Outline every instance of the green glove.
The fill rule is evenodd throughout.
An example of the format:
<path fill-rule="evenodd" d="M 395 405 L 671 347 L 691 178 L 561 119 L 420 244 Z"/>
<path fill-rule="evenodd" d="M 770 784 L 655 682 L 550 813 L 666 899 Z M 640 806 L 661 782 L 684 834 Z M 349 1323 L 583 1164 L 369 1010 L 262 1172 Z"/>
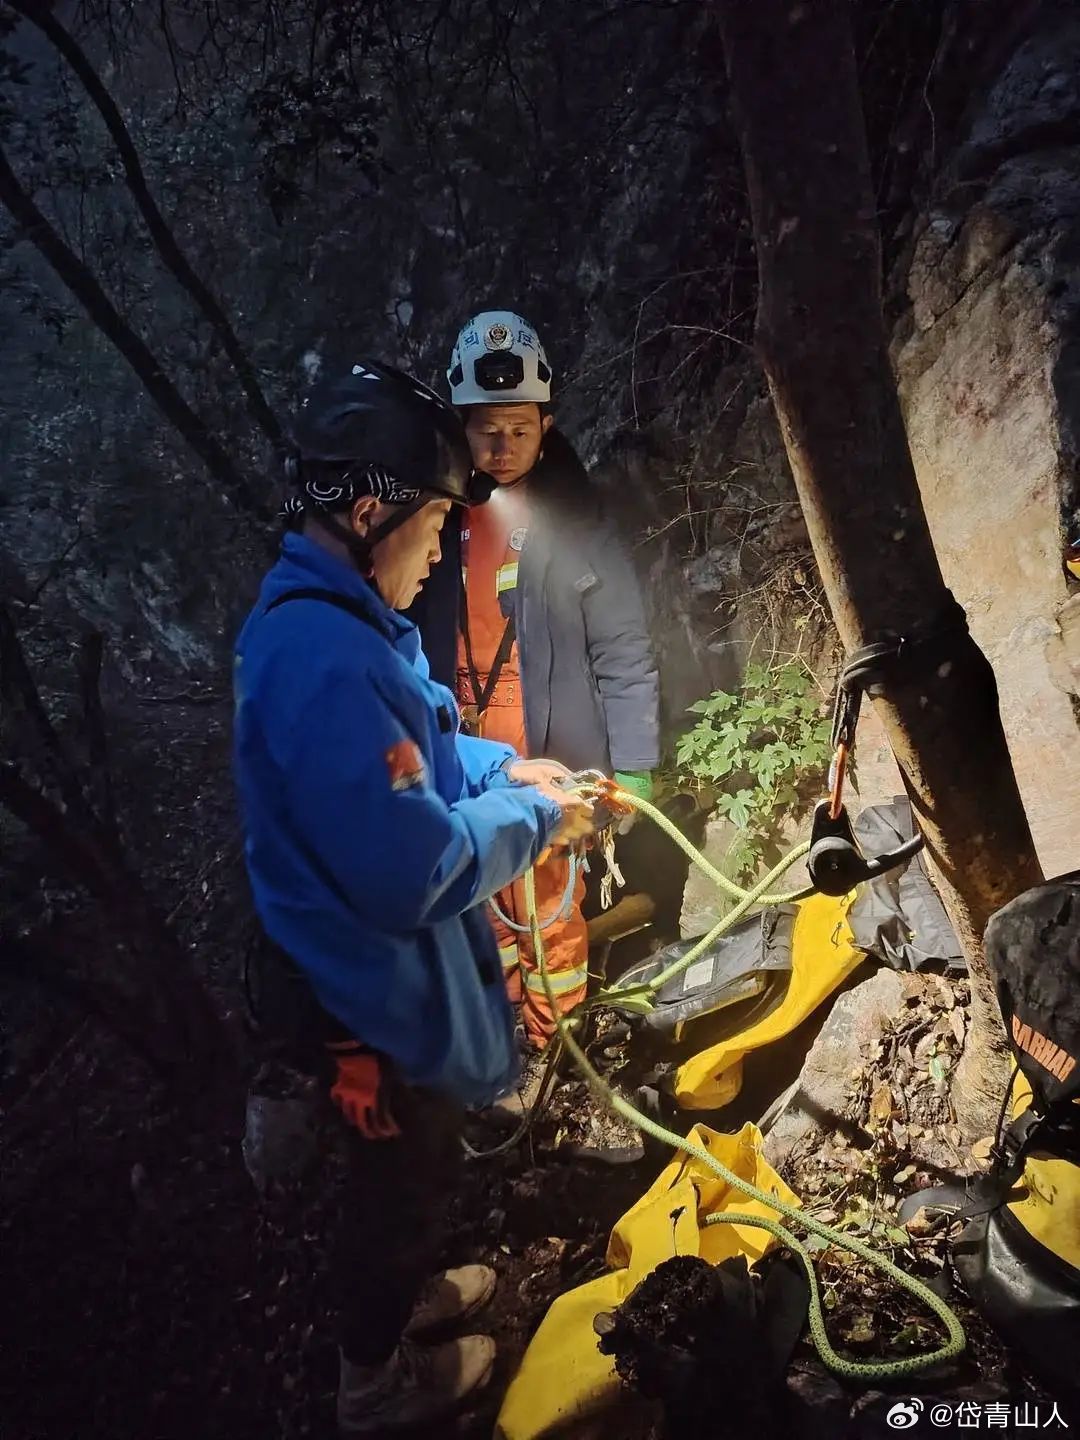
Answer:
<path fill-rule="evenodd" d="M 638 798 L 647 801 L 651 800 L 653 793 L 653 779 L 650 771 L 625 772 L 615 771 L 613 778 L 619 787 Z"/>

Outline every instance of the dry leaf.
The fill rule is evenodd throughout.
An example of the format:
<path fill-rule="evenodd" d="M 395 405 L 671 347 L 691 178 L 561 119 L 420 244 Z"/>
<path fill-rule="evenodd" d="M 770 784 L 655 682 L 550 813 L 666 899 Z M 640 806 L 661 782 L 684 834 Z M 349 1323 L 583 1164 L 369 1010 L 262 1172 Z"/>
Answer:
<path fill-rule="evenodd" d="M 952 1010 L 957 1001 L 956 993 L 952 985 L 943 977 L 930 972 L 925 977 L 935 992 L 934 998 L 945 1010 Z"/>
<path fill-rule="evenodd" d="M 920 1206 L 916 1212 L 906 1221 L 904 1227 L 911 1236 L 925 1236 L 933 1233 L 936 1227 L 936 1223 L 925 1206 Z"/>
<path fill-rule="evenodd" d="M 949 1021 L 952 1032 L 958 1044 L 962 1046 L 965 1040 L 966 1028 L 963 1012 L 957 1009 L 953 1009 L 949 1015 Z"/>
<path fill-rule="evenodd" d="M 920 1038 L 915 1047 L 914 1054 L 914 1059 L 920 1066 L 930 1055 L 936 1043 L 937 1036 L 931 1032 Z"/>
<path fill-rule="evenodd" d="M 994 1137 L 990 1136 L 978 1140 L 971 1145 L 970 1153 L 973 1159 L 982 1162 L 989 1162 L 994 1145 Z"/>
<path fill-rule="evenodd" d="M 895 1107 L 895 1103 L 891 1087 L 886 1081 L 881 1081 L 874 1089 L 870 1104 L 870 1119 L 884 1126 L 890 1121 Z"/>

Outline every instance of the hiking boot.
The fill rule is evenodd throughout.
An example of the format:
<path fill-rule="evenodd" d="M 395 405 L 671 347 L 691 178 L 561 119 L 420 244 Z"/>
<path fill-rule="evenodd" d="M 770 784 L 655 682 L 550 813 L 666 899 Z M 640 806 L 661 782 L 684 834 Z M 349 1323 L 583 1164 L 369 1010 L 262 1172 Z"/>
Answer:
<path fill-rule="evenodd" d="M 341 1357 L 337 1412 L 338 1431 L 342 1436 L 354 1436 L 427 1426 L 452 1413 L 466 1397 L 486 1384 L 493 1369 L 496 1347 L 491 1337 L 472 1335 L 428 1348 L 403 1340 L 388 1362 L 377 1366 L 358 1366 Z"/>
<path fill-rule="evenodd" d="M 425 1335 L 467 1318 L 487 1304 L 496 1288 L 496 1274 L 490 1267 L 476 1264 L 447 1270 L 434 1277 L 423 1290 L 404 1333 L 411 1338 L 421 1338 Z"/>

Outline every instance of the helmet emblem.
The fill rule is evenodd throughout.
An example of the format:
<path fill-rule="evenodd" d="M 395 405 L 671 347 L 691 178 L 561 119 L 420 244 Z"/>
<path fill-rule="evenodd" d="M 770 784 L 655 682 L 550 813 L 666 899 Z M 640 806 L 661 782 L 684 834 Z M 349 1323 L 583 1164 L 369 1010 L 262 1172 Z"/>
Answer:
<path fill-rule="evenodd" d="M 485 335 L 485 347 L 490 350 L 498 350 L 511 348 L 513 344 L 513 337 L 509 328 L 501 323 L 495 323 L 488 328 Z"/>

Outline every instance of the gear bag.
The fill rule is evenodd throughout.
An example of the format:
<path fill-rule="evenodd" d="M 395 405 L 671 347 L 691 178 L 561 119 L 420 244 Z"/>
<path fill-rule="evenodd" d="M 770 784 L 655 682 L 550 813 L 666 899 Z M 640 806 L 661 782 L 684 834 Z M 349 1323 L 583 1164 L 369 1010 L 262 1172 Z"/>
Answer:
<path fill-rule="evenodd" d="M 964 1214 L 973 1215 L 954 1247 L 954 1261 L 967 1290 L 998 1330 L 1025 1353 L 1033 1369 L 1051 1383 L 1072 1389 L 1078 1385 L 1076 1358 L 1080 1350 L 1080 1065 L 1080 871 L 1026 891 L 992 917 L 985 933 L 985 951 L 996 981 L 998 1000 L 1015 1059 L 1013 1119 L 1000 1127 L 991 1173 L 977 1186 Z"/>
<path fill-rule="evenodd" d="M 734 928 L 715 943 L 701 958 L 661 989 L 655 998 L 654 1008 L 642 1021 L 647 1028 L 667 1035 L 676 1043 L 682 1039 L 685 1026 L 774 991 L 777 1004 L 787 986 L 792 966 L 792 936 L 796 911 L 795 905 L 773 906 Z M 622 976 L 619 983 L 646 983 L 686 954 L 698 940 L 686 940 L 672 944 Z M 737 1014 L 738 1024 L 746 1024 L 749 1012 L 740 1008 Z M 755 1016 L 760 1014 L 760 1006 L 753 1006 Z"/>

